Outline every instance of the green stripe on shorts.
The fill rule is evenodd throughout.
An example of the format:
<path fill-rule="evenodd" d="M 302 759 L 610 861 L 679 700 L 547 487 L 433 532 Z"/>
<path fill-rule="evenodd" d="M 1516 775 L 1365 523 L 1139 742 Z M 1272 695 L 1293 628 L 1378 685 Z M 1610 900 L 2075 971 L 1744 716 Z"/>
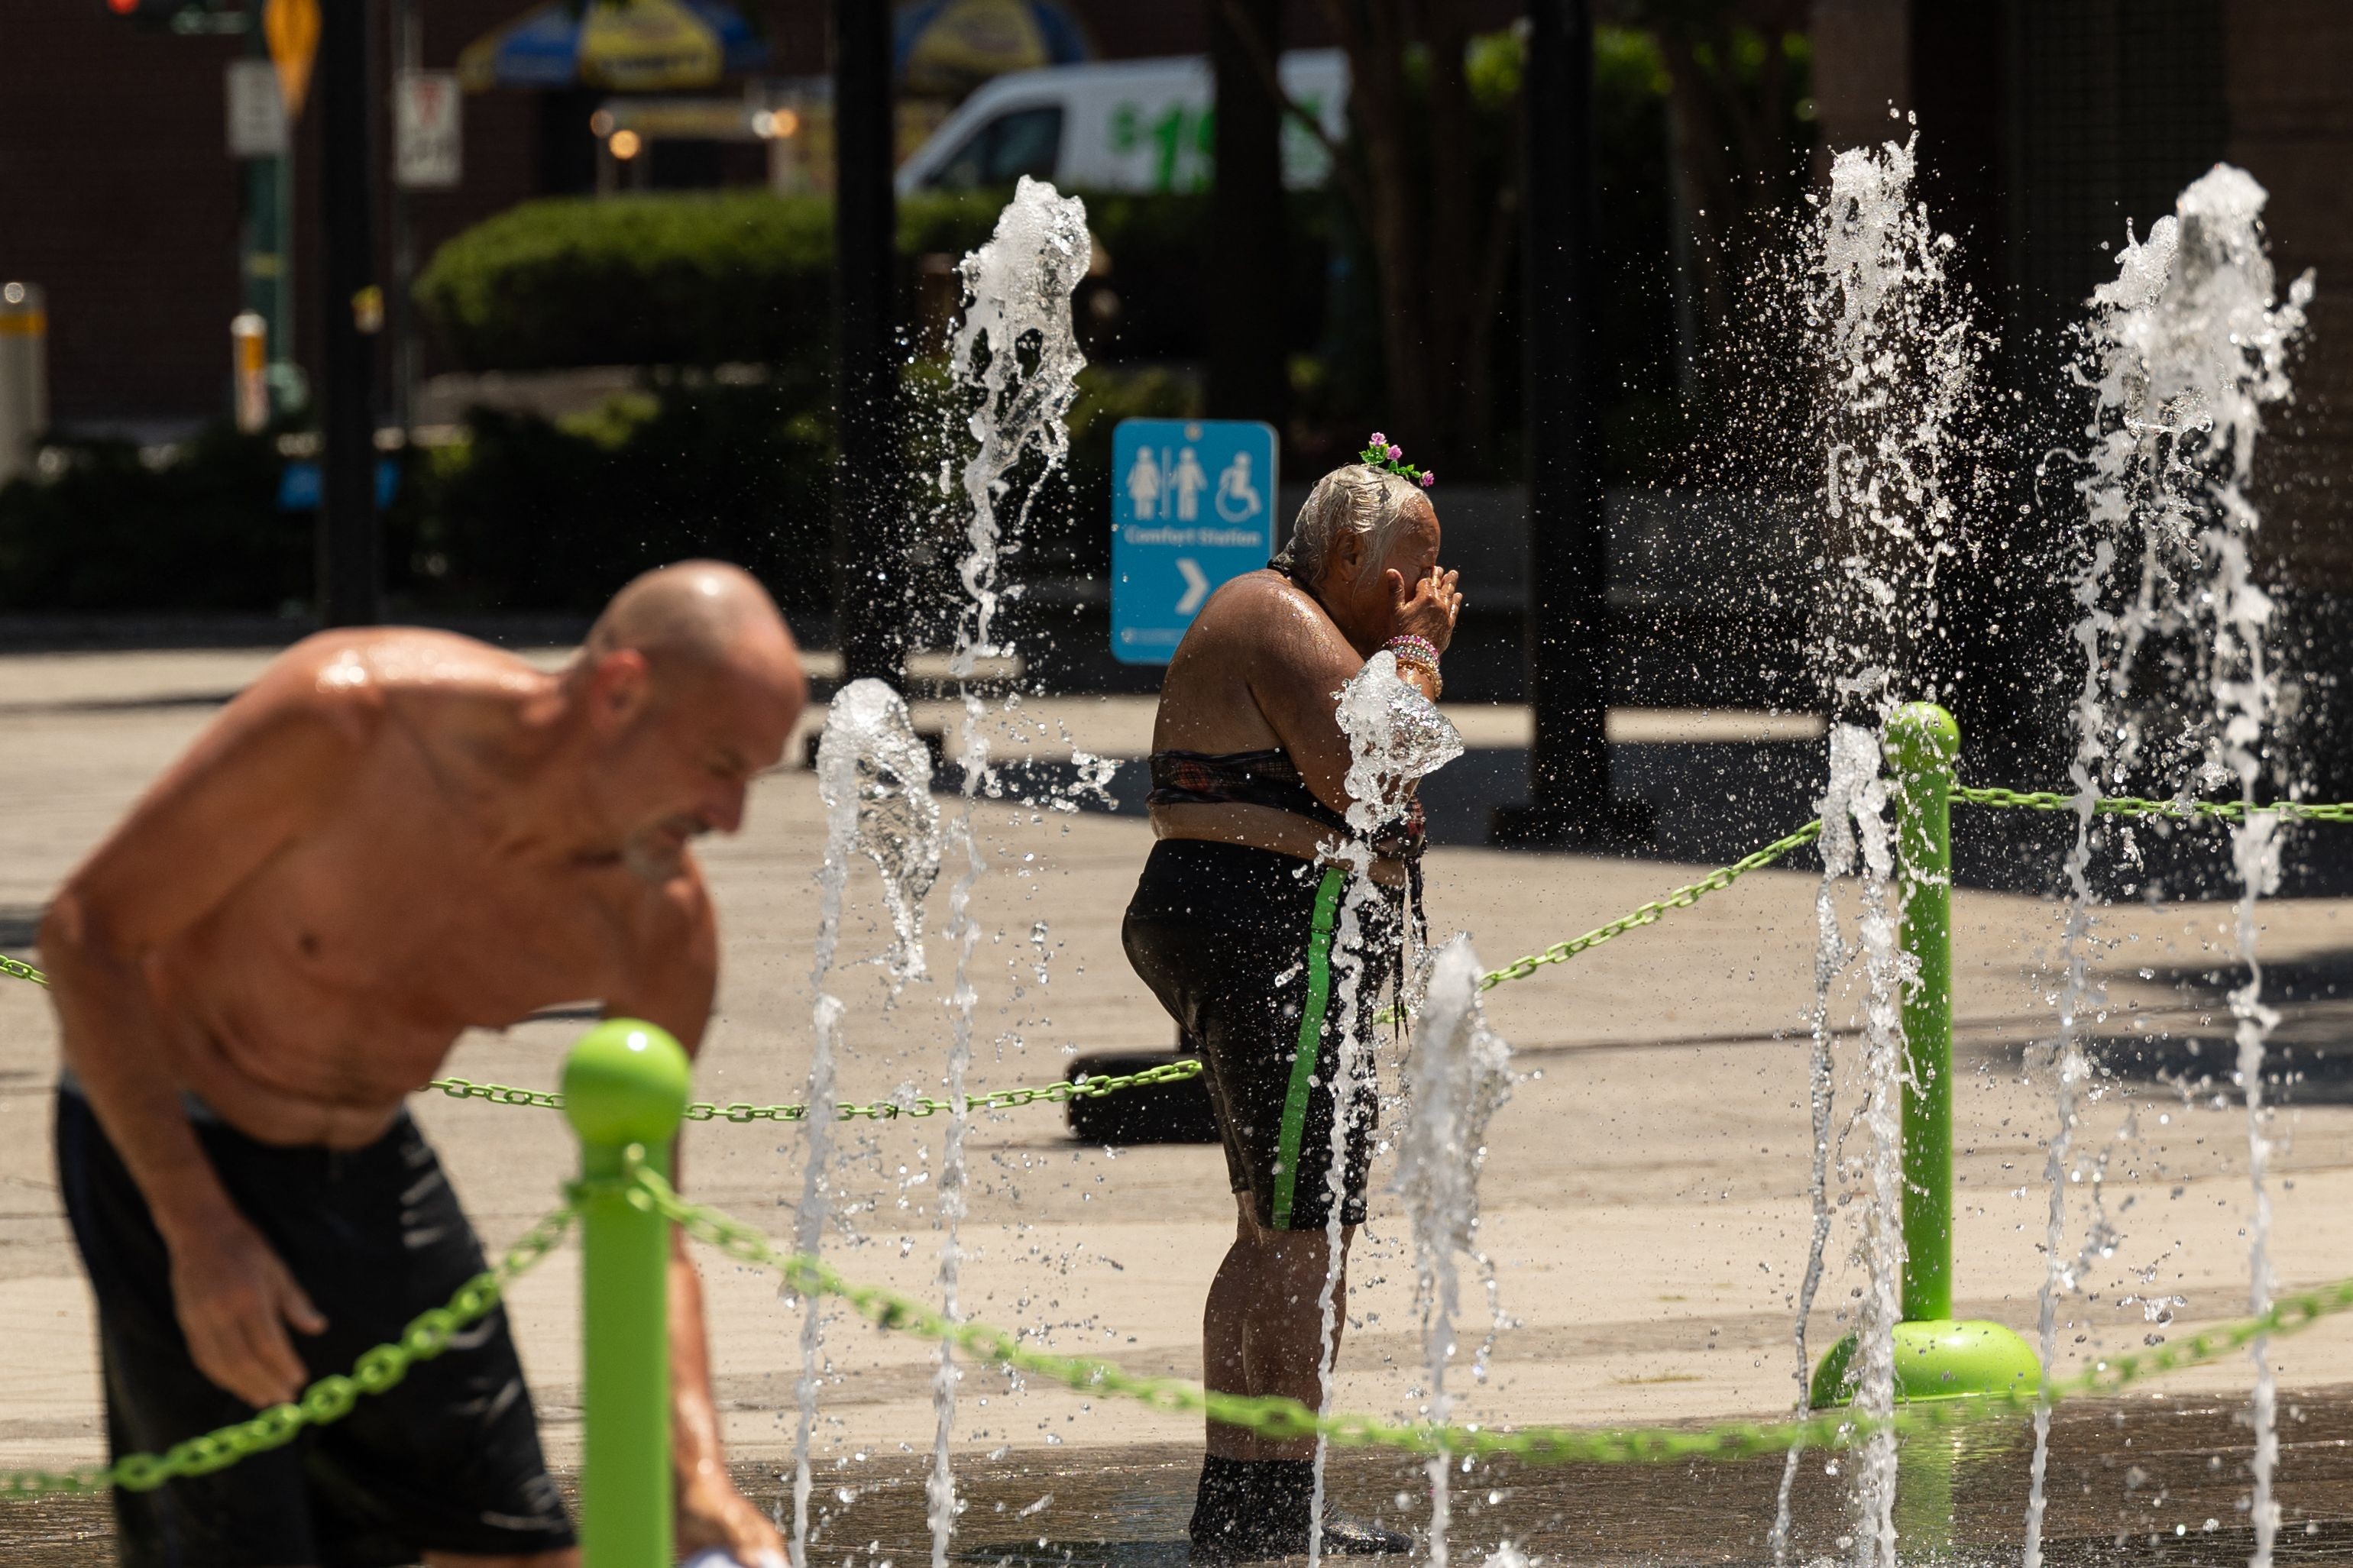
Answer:
<path fill-rule="evenodd" d="M 1274 1228 L 1288 1229 L 1293 1205 L 1303 1131 L 1320 1052 L 1321 1033 L 1328 1007 L 1331 984 L 1331 952 L 1345 871 L 1340 866 L 1327 867 L 1317 890 L 1307 960 L 1308 988 L 1280 1129 L 1279 1163 L 1271 1207 L 1271 1219 Z"/>

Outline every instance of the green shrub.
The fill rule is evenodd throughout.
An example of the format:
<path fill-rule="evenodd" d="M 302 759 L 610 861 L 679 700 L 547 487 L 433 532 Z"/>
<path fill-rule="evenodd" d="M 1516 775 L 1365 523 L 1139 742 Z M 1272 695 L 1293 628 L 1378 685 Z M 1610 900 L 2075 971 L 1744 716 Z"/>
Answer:
<path fill-rule="evenodd" d="M 282 465 L 271 438 L 217 426 L 174 452 L 145 455 L 128 443 L 109 441 L 52 446 L 43 466 L 52 471 L 21 478 L 0 489 L 0 610 L 15 612 L 91 612 L 141 610 L 269 612 L 308 600 L 313 587 L 313 535 L 310 515 L 280 514 L 274 504 Z"/>
<path fill-rule="evenodd" d="M 542 610 L 591 613 L 635 574 L 690 554 L 733 560 L 761 576 L 789 610 L 819 609 L 830 601 L 831 410 L 818 387 L 776 377 L 765 384 L 681 386 L 620 395 L 593 413 L 560 420 L 476 409 L 465 441 L 418 455 L 407 495 L 391 521 L 388 573 L 398 595 L 431 610 Z"/>
<path fill-rule="evenodd" d="M 560 198 L 528 202 L 470 228 L 440 247 L 416 283 L 417 299 L 459 359 L 471 368 L 524 370 L 585 363 L 706 363 L 796 359 L 828 341 L 829 217 L 824 203 L 759 195 L 721 195 L 696 197 L 636 196 L 590 201 Z"/>
<path fill-rule="evenodd" d="M 824 611 L 831 597 L 832 408 L 821 379 L 781 370 L 751 385 L 674 374 L 560 420 L 478 408 L 457 443 L 407 452 L 403 483 L 384 524 L 387 609 L 396 617 L 492 611 L 594 612 L 636 572 L 692 554 L 733 559 L 760 575 L 791 611 Z M 275 501 L 284 465 L 272 436 L 243 437 L 222 426 L 174 449 L 146 451 L 116 442 L 53 448 L 47 472 L 0 487 L 0 612 L 301 611 L 313 595 L 315 513 L 281 513 Z M 1019 477 L 1007 513 L 1023 512 L 1011 574 L 1101 574 L 1109 560 L 1101 501 L 1109 491 L 1111 428 L 1121 417 L 1198 415 L 1198 379 L 1164 367 L 1089 367 L 1071 413 L 1072 448 L 1067 475 L 1040 486 Z M 934 482 L 944 460 L 953 474 L 969 454 L 942 363 L 930 360 L 909 368 L 905 505 L 920 521 L 918 557 L 933 576 L 922 602 L 934 623 L 946 625 L 966 520 L 959 487 L 944 496 Z"/>
<path fill-rule="evenodd" d="M 417 301 L 457 358 L 470 369 L 530 370 L 593 363 L 702 365 L 737 362 L 822 365 L 830 351 L 832 208 L 827 197 L 725 192 L 534 200 L 469 228 L 439 247 L 415 284 Z M 939 195 L 901 203 L 900 250 L 908 258 L 931 251 L 959 253 L 987 239 L 999 205 L 987 196 Z"/>
<path fill-rule="evenodd" d="M 387 606 L 394 617 L 484 611 L 593 612 L 638 571 L 702 553 L 737 561 L 764 577 L 789 609 L 820 609 L 830 601 L 830 411 L 818 387 L 775 377 L 763 385 L 676 385 L 619 395 L 592 413 L 557 421 L 477 409 L 463 441 L 406 454 L 404 481 L 384 524 Z M 315 512 L 282 513 L 275 503 L 284 464 L 272 439 L 216 427 L 177 448 L 147 451 L 117 442 L 52 447 L 51 471 L 0 486 L 0 612 L 301 612 L 314 595 Z"/>
<path fill-rule="evenodd" d="M 728 191 L 525 202 L 455 237 L 437 250 L 414 287 L 419 305 L 453 356 L 470 370 L 525 371 L 589 364 L 771 363 L 821 373 L 830 357 L 832 217 L 829 198 Z M 1114 357 L 1187 357 L 1199 354 L 1206 310 L 1198 263 L 1208 198 L 1197 195 L 1089 196 L 1090 225 L 1110 262 L 1110 273 L 1087 286 L 1116 296 L 1091 345 Z M 913 318 L 917 259 L 927 255 L 960 256 L 988 239 L 1005 193 L 923 193 L 898 204 L 902 293 Z M 1313 195 L 1294 197 L 1290 294 L 1303 351 L 1321 329 L 1326 201 Z"/>

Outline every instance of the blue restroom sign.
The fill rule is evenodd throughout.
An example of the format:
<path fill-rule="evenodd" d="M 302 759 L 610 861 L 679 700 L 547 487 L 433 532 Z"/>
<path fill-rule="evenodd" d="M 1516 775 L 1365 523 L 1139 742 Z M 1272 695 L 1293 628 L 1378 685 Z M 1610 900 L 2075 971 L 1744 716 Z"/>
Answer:
<path fill-rule="evenodd" d="M 1278 481 L 1276 432 L 1262 421 L 1127 419 L 1114 431 L 1112 508 L 1112 648 L 1116 658 L 1128 663 L 1166 664 L 1209 594 L 1230 578 L 1264 566 L 1273 551 L 1272 513 Z"/>

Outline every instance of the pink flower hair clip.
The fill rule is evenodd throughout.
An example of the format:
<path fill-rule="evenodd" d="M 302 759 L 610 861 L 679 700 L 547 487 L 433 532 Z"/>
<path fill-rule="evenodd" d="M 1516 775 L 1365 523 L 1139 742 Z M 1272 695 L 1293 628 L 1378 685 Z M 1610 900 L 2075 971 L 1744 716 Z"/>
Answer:
<path fill-rule="evenodd" d="M 1435 474 L 1400 461 L 1403 455 L 1401 447 L 1388 442 L 1383 432 L 1377 431 L 1371 434 L 1369 445 L 1360 455 L 1360 462 L 1412 480 L 1426 489 L 1434 484 Z"/>

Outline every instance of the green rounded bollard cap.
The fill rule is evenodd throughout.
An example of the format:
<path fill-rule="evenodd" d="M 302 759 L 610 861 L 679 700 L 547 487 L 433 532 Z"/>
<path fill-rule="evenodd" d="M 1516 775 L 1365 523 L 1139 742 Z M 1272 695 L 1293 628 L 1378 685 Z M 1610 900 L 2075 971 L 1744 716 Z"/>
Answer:
<path fill-rule="evenodd" d="M 1894 1335 L 1895 1397 L 1899 1404 L 2024 1391 L 2040 1384 L 2040 1360 L 2023 1338 L 2001 1324 L 1982 1321 L 1936 1320 L 1897 1323 Z M 1810 1405 L 1816 1409 L 1832 1408 L 1851 1402 L 1855 1393 L 1853 1359 L 1856 1339 L 1849 1334 L 1833 1346 L 1817 1368 L 1810 1387 Z"/>
<path fill-rule="evenodd" d="M 675 1134 L 690 1096 L 691 1068 L 687 1055 L 671 1036 L 658 1026 L 634 1019 L 609 1019 L 596 1026 L 575 1044 L 566 1059 L 560 1082 L 566 1117 L 584 1143 L 608 1145 L 644 1144 L 650 1148 L 667 1143 Z"/>
<path fill-rule="evenodd" d="M 1960 740 L 1957 722 L 1947 710 L 1936 704 L 1924 701 L 1905 704 L 1892 714 L 1886 728 L 1888 748 L 1899 764 L 1909 771 L 1923 763 L 1935 763 L 1948 766 L 1957 759 Z"/>

